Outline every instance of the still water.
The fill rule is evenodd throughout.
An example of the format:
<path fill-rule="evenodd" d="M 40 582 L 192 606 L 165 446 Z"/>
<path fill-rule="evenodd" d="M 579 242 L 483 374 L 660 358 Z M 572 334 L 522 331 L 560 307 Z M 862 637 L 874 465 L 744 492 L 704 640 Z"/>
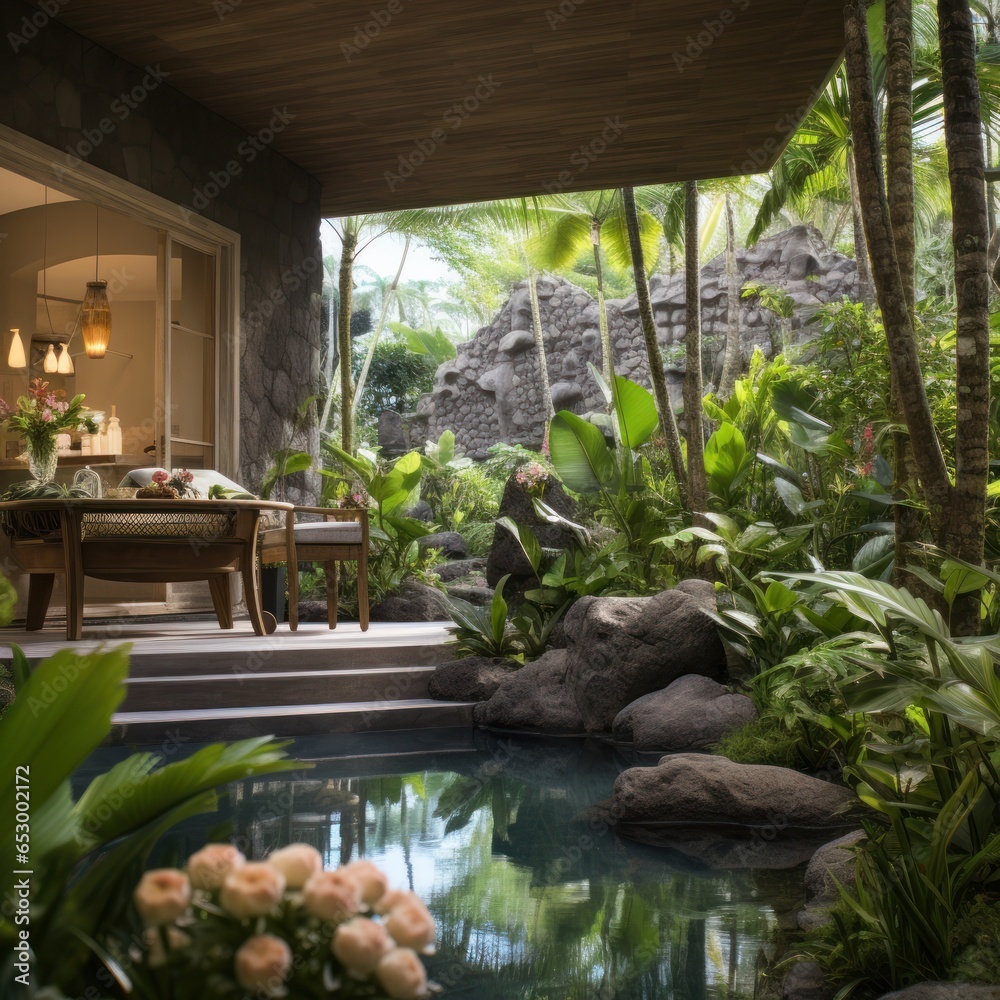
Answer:
<path fill-rule="evenodd" d="M 252 780 L 231 785 L 217 815 L 188 825 L 156 861 L 167 864 L 212 838 L 234 835 L 248 856 L 259 858 L 290 841 L 310 842 L 325 854 L 328 868 L 363 856 L 382 866 L 396 886 L 409 888 L 424 897 L 439 926 L 438 954 L 427 964 L 433 978 L 447 987 L 444 997 L 495 1000 L 725 1000 L 753 997 L 772 933 L 782 914 L 793 912 L 801 902 L 801 871 L 712 870 L 692 851 L 646 847 L 620 837 L 587 809 L 609 797 L 616 774 L 633 763 L 602 743 L 580 740 L 545 740 L 445 733 L 399 733 L 299 739 L 290 752 L 316 765 L 276 780 Z"/>

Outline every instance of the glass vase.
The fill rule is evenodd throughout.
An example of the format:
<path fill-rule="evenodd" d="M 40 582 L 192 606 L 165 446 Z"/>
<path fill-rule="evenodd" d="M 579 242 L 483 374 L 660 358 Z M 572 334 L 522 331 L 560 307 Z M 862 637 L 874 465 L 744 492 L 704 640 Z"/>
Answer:
<path fill-rule="evenodd" d="M 32 477 L 41 485 L 51 482 L 55 476 L 58 460 L 58 454 L 54 437 L 49 437 L 44 439 L 34 441 L 28 440 L 26 450 L 28 462 L 28 467 Z"/>

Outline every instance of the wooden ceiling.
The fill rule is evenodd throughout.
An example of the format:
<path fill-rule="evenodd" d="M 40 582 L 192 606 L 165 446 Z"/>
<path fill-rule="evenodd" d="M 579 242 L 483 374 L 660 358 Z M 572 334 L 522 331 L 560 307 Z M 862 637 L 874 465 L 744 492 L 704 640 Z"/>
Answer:
<path fill-rule="evenodd" d="M 794 129 L 791 116 L 801 116 L 833 70 L 843 48 L 842 5 L 838 0 L 508 0 L 287 0 L 72 0 L 57 15 L 65 24 L 137 65 L 162 63 L 170 84 L 251 133 L 267 125 L 275 108 L 286 107 L 295 119 L 274 139 L 274 147 L 322 181 L 324 213 L 333 215 L 447 204 L 545 192 L 717 177 L 768 169 Z"/>

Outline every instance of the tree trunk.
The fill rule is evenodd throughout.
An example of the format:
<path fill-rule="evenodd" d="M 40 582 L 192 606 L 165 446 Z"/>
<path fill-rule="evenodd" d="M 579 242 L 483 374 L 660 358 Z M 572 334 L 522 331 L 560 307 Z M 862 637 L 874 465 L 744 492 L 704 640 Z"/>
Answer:
<path fill-rule="evenodd" d="M 871 263 L 874 282 L 887 339 L 890 366 L 899 389 L 899 397 L 911 440 L 921 442 L 921 447 L 914 450 L 914 460 L 925 501 L 930 509 L 932 527 L 936 537 L 946 517 L 951 493 L 950 480 L 925 391 L 913 328 L 897 261 L 882 171 L 882 158 L 875 109 L 865 0 L 849 0 L 845 5 L 846 61 L 858 196 Z"/>
<path fill-rule="evenodd" d="M 859 285 L 859 294 L 863 303 L 871 308 L 875 303 L 875 295 L 870 256 L 863 219 L 858 183 L 856 160 L 853 151 L 849 151 L 847 157 L 848 175 L 852 206 L 852 218 L 854 235 L 855 255 Z"/>
<path fill-rule="evenodd" d="M 551 418 L 554 412 L 544 339 L 537 288 L 537 273 L 531 266 L 528 280 L 531 305 L 533 330 L 535 337 L 539 371 L 540 390 L 544 397 L 547 409 L 547 419 Z"/>
<path fill-rule="evenodd" d="M 686 204 L 685 208 L 686 346 L 686 371 L 684 383 L 684 416 L 688 449 L 688 506 L 695 517 L 707 511 L 707 482 L 704 464 L 704 440 L 702 406 L 703 389 L 702 385 L 700 265 L 697 181 L 687 181 L 685 185 Z"/>
<path fill-rule="evenodd" d="M 912 146 L 912 0 L 886 0 L 885 31 L 887 58 L 886 167 L 888 176 L 888 206 L 903 294 L 912 323 L 915 297 L 915 269 L 914 184 Z M 915 544 L 921 539 L 923 519 L 919 510 L 904 502 L 919 495 L 914 481 L 913 460 L 909 438 L 904 426 L 893 432 L 894 509 L 895 545 L 894 583 L 928 599 L 932 599 L 927 587 L 919 578 L 905 572 Z M 899 385 L 891 371 L 890 417 L 897 426 L 904 424 Z"/>
<path fill-rule="evenodd" d="M 686 473 L 678 428 L 666 383 L 662 357 L 657 339 L 642 246 L 640 238 L 638 217 L 633 188 L 625 187 L 622 192 L 639 312 L 653 391 L 659 413 L 661 426 L 666 438 L 671 464 L 683 502 L 686 486 Z"/>
<path fill-rule="evenodd" d="M 727 235 L 725 258 L 727 281 L 727 332 L 722 372 L 719 382 L 718 393 L 719 398 L 724 401 L 731 396 L 741 360 L 739 283 L 737 272 L 734 217 L 731 194 L 727 192 L 725 196 L 726 229 Z"/>
<path fill-rule="evenodd" d="M 353 265 L 357 242 L 357 234 L 345 227 L 339 273 L 339 294 L 338 335 L 340 362 L 341 414 L 341 446 L 347 453 L 353 453 L 353 404 L 351 323 L 353 280 Z"/>
<path fill-rule="evenodd" d="M 955 455 L 956 472 L 953 499 L 944 535 L 944 549 L 976 565 L 983 560 L 986 490 L 988 474 L 989 388 L 989 282 L 987 256 L 989 238 L 984 173 L 983 133 L 976 63 L 976 42 L 971 11 L 967 0 L 939 0 L 938 7 L 944 105 L 944 122 L 951 191 L 957 313 L 957 409 Z M 953 608 L 953 628 L 966 635 L 978 630 L 978 594 L 971 594 L 960 608 Z"/>
<path fill-rule="evenodd" d="M 603 285 L 603 271 L 600 250 L 600 235 L 601 223 L 596 219 L 592 219 L 591 234 L 595 264 L 598 296 L 599 327 L 602 347 L 602 366 L 605 379 L 611 385 L 614 374 L 614 367 Z"/>
<path fill-rule="evenodd" d="M 368 374 L 385 322 L 388 310 L 395 296 L 411 243 L 411 235 L 406 235 L 401 259 L 394 277 L 383 297 L 379 318 L 373 334 L 369 348 L 355 387 L 354 397 L 356 402 L 360 404 Z"/>

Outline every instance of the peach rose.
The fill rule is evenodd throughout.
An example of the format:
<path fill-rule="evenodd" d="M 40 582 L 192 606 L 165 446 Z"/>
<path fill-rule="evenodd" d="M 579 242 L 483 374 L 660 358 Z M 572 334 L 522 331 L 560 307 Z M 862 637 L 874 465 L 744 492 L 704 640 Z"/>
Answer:
<path fill-rule="evenodd" d="M 391 889 L 385 892 L 378 900 L 373 908 L 379 914 L 386 914 L 392 909 L 401 904 L 410 900 L 420 900 L 415 894 L 407 890 Z"/>
<path fill-rule="evenodd" d="M 385 919 L 386 930 L 397 944 L 419 950 L 427 949 L 433 944 L 435 937 L 435 926 L 433 918 L 420 898 L 413 897 L 402 902 L 392 908 Z"/>
<path fill-rule="evenodd" d="M 331 949 L 335 956 L 350 972 L 366 976 L 374 972 L 380 960 L 392 947 L 385 927 L 381 924 L 364 917 L 358 917 L 338 926 L 332 938 Z"/>
<path fill-rule="evenodd" d="M 291 971 L 292 955 L 288 944 L 282 939 L 272 935 L 264 934 L 249 938 L 236 952 L 234 965 L 236 981 L 243 989 L 255 991 L 257 996 L 274 996 L 282 992 L 282 988 Z"/>
<path fill-rule="evenodd" d="M 246 857 L 233 845 L 220 843 L 207 845 L 188 859 L 187 870 L 193 888 L 210 891 L 220 889 L 227 875 L 246 864 Z"/>
<path fill-rule="evenodd" d="M 187 876 L 184 872 L 174 869 L 158 869 L 145 872 L 134 891 L 133 898 L 141 918 L 147 926 L 162 926 L 172 923 L 187 910 L 191 897 L 191 886 Z"/>
<path fill-rule="evenodd" d="M 384 872 L 372 862 L 367 860 L 359 860 L 340 867 L 340 871 L 348 873 L 360 883 L 363 902 L 369 906 L 373 906 L 385 893 L 388 889 L 388 879 Z"/>
<path fill-rule="evenodd" d="M 146 949 L 146 961 L 150 968 L 158 968 L 164 966 L 167 961 L 167 953 L 164 947 L 161 933 L 157 928 L 149 927 L 144 931 L 144 938 Z M 191 937 L 175 927 L 168 927 L 166 931 L 167 943 L 167 949 L 173 951 L 182 950 L 191 944 Z"/>
<path fill-rule="evenodd" d="M 426 995 L 428 991 L 428 984 L 424 967 L 418 955 L 411 949 L 397 947 L 388 952 L 379 962 L 375 977 L 393 1000 L 415 1000 Z"/>
<path fill-rule="evenodd" d="M 361 886 L 358 881 L 340 870 L 334 871 L 322 871 L 312 877 L 306 884 L 303 891 L 303 905 L 308 913 L 322 920 L 343 921 L 357 914 L 362 904 Z"/>
<path fill-rule="evenodd" d="M 301 889 L 311 877 L 323 869 L 323 860 L 318 850 L 308 844 L 293 844 L 274 852 L 266 859 L 266 863 L 281 872 L 284 876 L 287 888 L 294 890 Z"/>
<path fill-rule="evenodd" d="M 285 887 L 285 876 L 273 866 L 261 863 L 248 863 L 225 876 L 220 895 L 220 904 L 232 915 L 240 919 L 268 915 L 281 903 Z"/>

